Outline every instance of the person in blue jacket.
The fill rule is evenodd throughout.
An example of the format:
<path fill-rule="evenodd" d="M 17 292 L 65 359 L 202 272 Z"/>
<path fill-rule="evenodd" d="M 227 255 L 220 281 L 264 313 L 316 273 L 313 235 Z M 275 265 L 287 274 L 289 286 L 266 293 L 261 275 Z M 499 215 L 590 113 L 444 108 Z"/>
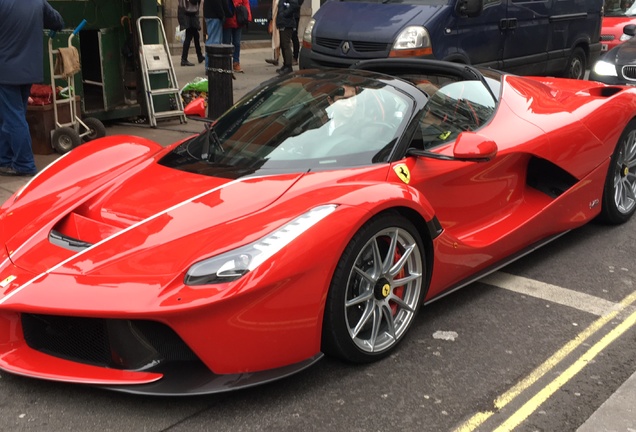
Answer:
<path fill-rule="evenodd" d="M 26 118 L 28 100 L 32 83 L 43 83 L 43 33 L 41 29 L 61 30 L 64 26 L 64 21 L 60 14 L 50 6 L 46 0 L 1 0 L 0 5 L 0 15 L 3 21 L 0 30 L 0 175 L 11 176 L 29 176 L 37 173 L 31 143 L 29 128 Z"/>

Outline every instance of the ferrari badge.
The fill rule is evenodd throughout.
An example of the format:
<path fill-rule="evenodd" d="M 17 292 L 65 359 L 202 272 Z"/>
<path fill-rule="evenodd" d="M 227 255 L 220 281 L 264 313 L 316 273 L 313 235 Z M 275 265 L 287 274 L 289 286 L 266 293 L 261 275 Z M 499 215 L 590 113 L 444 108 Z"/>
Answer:
<path fill-rule="evenodd" d="M 393 167 L 394 170 L 397 175 L 405 184 L 409 184 L 410 180 L 410 172 L 408 168 L 405 164 L 398 164 Z"/>

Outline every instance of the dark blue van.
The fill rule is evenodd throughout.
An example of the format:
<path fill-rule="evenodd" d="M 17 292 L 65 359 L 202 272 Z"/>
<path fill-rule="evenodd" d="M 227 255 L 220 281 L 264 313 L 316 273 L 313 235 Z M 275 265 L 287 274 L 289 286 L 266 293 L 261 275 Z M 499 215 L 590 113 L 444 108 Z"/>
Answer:
<path fill-rule="evenodd" d="M 307 26 L 303 38 L 299 61 L 300 68 L 347 67 L 362 59 L 400 57 L 433 58 L 467 64 L 480 65 L 527 75 L 552 75 L 583 79 L 587 67 L 595 62 L 601 51 L 600 35 L 603 0 L 376 0 L 329 0 L 319 8 Z"/>

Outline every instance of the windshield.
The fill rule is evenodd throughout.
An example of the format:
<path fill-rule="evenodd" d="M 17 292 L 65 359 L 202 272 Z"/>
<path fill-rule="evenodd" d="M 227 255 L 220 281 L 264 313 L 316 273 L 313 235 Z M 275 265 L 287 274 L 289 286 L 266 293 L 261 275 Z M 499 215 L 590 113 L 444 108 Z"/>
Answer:
<path fill-rule="evenodd" d="M 615 17 L 636 16 L 636 6 L 632 0 L 606 0 L 604 6 L 604 16 L 611 17 Z"/>
<path fill-rule="evenodd" d="M 342 70 L 299 74 L 264 86 L 246 97 L 218 120 L 214 126 L 177 147 L 160 162 L 164 165 L 201 174 L 233 178 L 267 170 L 294 172 L 357 166 L 386 162 L 403 130 L 415 103 L 406 95 L 368 73 Z"/>

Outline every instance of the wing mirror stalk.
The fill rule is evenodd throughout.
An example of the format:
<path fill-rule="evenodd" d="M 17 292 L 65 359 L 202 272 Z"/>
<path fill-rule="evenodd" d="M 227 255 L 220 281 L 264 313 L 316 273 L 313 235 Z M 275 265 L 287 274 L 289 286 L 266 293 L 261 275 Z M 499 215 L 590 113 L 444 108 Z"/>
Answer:
<path fill-rule="evenodd" d="M 441 160 L 457 161 L 476 162 L 487 162 L 494 158 L 498 152 L 498 148 L 495 142 L 477 133 L 467 131 L 461 133 L 457 138 L 453 150 L 453 156 L 450 156 L 419 149 L 411 148 L 407 149 L 407 154 L 410 155 L 431 158 Z"/>

